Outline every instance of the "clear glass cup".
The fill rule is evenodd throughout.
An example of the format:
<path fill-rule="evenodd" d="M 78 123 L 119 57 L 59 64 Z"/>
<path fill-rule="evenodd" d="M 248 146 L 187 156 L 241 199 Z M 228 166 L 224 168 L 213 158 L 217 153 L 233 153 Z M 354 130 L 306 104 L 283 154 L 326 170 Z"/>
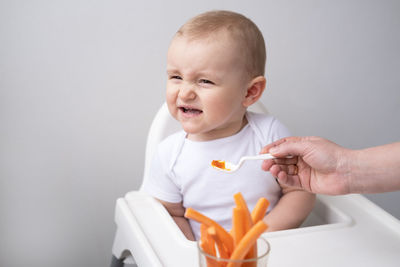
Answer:
<path fill-rule="evenodd" d="M 257 241 L 257 258 L 238 260 L 234 260 L 219 258 L 206 253 L 200 246 L 199 242 L 197 242 L 197 245 L 199 253 L 199 267 L 224 267 L 228 266 L 241 267 L 267 267 L 268 259 L 270 251 L 270 245 L 268 241 L 262 237 L 259 237 Z"/>

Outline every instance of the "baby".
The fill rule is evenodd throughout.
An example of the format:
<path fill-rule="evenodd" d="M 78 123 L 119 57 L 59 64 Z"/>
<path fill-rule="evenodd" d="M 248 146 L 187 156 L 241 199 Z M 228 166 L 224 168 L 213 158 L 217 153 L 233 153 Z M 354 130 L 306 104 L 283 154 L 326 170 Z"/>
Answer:
<path fill-rule="evenodd" d="M 198 239 L 200 230 L 197 222 L 184 218 L 185 207 L 191 207 L 213 219 L 229 230 L 231 226 L 232 209 L 234 205 L 233 195 L 238 192 L 242 193 L 251 210 L 261 196 L 267 198 L 270 203 L 269 211 L 264 220 L 269 226 L 269 231 L 273 231 L 298 227 L 312 210 L 315 196 L 309 193 L 278 184 L 276 179 L 261 169 L 261 161 L 248 161 L 237 171 L 231 174 L 216 170 L 210 164 L 213 159 L 220 159 L 236 163 L 243 155 L 257 155 L 265 145 L 283 137 L 290 136 L 287 128 L 271 115 L 252 113 L 246 109 L 260 98 L 266 86 L 264 74 L 266 57 L 265 44 L 261 32 L 251 20 L 237 13 L 226 11 L 211 11 L 194 17 L 181 27 L 172 39 L 167 56 L 167 80 L 166 100 L 170 113 L 182 126 L 183 130 L 168 137 L 160 143 L 149 172 L 149 177 L 143 184 L 142 189 L 159 200 L 165 207 L 188 239 L 193 240 Z"/>

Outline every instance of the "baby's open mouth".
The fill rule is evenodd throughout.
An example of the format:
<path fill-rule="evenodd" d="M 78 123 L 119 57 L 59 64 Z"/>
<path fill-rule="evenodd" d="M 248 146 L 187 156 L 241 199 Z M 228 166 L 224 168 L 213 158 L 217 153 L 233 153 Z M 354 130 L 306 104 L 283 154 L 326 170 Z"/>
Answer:
<path fill-rule="evenodd" d="M 198 109 L 192 108 L 183 107 L 179 107 L 179 108 L 183 113 L 190 114 L 198 114 L 202 113 L 202 111 Z"/>

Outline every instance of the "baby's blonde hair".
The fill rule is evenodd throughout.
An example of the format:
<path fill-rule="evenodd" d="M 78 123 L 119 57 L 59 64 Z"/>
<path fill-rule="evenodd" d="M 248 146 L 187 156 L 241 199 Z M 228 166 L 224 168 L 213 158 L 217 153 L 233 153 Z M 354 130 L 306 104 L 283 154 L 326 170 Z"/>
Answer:
<path fill-rule="evenodd" d="M 219 11 L 209 11 L 196 16 L 187 22 L 178 30 L 177 35 L 181 35 L 193 39 L 208 37 L 213 33 L 217 33 L 222 30 L 226 30 L 233 41 L 237 42 L 240 49 L 239 53 L 242 53 L 244 57 L 245 69 L 248 75 L 252 78 L 262 75 L 263 76 L 265 72 L 266 52 L 264 39 L 261 32 L 255 24 L 248 18 L 240 14 L 229 11 L 217 10 Z"/>

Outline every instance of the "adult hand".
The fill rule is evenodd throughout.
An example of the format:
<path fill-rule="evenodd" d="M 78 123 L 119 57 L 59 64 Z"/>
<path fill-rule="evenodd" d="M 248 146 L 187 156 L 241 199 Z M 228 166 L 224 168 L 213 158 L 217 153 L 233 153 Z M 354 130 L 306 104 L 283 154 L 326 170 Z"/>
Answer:
<path fill-rule="evenodd" d="M 288 137 L 279 140 L 268 145 L 262 149 L 261 153 L 269 153 L 279 158 L 270 160 L 265 160 L 262 165 L 262 170 L 269 171 L 278 179 L 279 183 L 291 186 L 298 187 L 310 192 L 333 195 L 350 193 L 350 180 L 351 173 L 349 173 L 348 160 L 349 156 L 353 151 L 342 147 L 328 140 L 318 137 Z M 284 158 L 287 156 L 294 156 L 291 158 Z"/>

